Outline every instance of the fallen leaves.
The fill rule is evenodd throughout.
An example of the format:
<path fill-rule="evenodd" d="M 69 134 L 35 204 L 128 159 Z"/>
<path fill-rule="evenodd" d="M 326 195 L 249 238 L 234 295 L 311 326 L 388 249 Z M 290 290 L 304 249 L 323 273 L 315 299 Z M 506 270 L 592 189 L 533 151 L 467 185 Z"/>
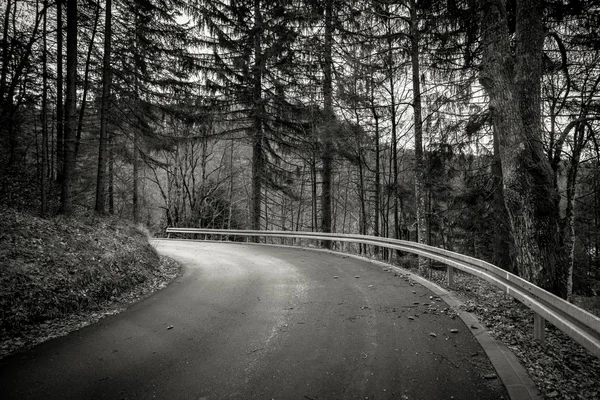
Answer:
<path fill-rule="evenodd" d="M 505 293 L 484 281 L 471 275 L 456 272 L 454 292 L 465 304 L 464 310 L 475 314 L 492 336 L 506 344 L 515 354 L 526 369 L 538 388 L 546 398 L 557 398 L 569 400 L 580 399 L 600 399 L 600 388 L 597 383 L 600 375 L 600 360 L 559 330 L 547 323 L 545 343 L 541 344 L 533 340 L 533 312 L 528 308 Z M 441 285 L 445 285 L 445 273 L 434 271 L 431 279 Z M 471 323 L 470 330 L 477 330 L 481 327 Z M 489 379 L 496 379 L 490 375 Z"/>

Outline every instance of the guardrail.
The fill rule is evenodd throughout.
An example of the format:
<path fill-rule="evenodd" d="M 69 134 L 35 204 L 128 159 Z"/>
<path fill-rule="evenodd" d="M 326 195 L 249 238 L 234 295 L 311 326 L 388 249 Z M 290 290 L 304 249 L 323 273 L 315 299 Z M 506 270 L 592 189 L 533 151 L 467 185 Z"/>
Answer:
<path fill-rule="evenodd" d="M 175 228 L 167 228 L 167 234 L 175 233 L 255 237 L 270 237 L 308 239 L 366 244 L 413 253 L 448 265 L 447 273 L 448 285 L 453 286 L 453 268 L 475 275 L 495 285 L 534 311 L 534 339 L 544 341 L 545 321 L 549 322 L 561 330 L 600 359 L 600 318 L 511 273 L 484 261 L 447 250 L 412 242 L 395 239 L 361 235 L 311 232 L 285 231 L 224 230 L 214 229 Z"/>

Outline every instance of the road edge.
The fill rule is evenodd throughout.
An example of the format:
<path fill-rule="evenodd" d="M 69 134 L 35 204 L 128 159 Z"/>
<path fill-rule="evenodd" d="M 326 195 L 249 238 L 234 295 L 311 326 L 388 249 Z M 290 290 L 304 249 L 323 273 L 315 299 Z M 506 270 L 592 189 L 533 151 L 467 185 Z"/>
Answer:
<path fill-rule="evenodd" d="M 387 268 L 391 268 L 396 272 L 406 276 L 430 290 L 450 306 L 465 324 L 486 353 L 507 391 L 511 400 L 543 400 L 542 395 L 531 378 L 514 353 L 502 342 L 493 338 L 481 324 L 475 315 L 469 312 L 465 311 L 466 305 L 449 291 L 442 287 L 404 268 L 396 266 L 380 261 L 356 255 L 321 249 L 309 249 L 312 250 L 323 251 L 363 260 Z"/>
<path fill-rule="evenodd" d="M 293 246 L 280 244 L 269 244 L 245 242 L 227 242 L 232 244 L 282 247 L 329 253 L 346 257 L 350 257 L 371 263 L 386 268 L 391 268 L 396 272 L 406 276 L 430 290 L 450 306 L 469 329 L 484 351 L 495 369 L 497 374 L 504 385 L 511 400 L 542 400 L 543 397 L 531 378 L 516 356 L 504 343 L 491 337 L 481 324 L 475 315 L 465 310 L 466 306 L 463 302 L 446 289 L 407 269 L 380 261 L 353 254 L 318 248 Z M 211 242 L 224 243 L 223 241 L 188 239 L 154 238 L 155 240 Z"/>

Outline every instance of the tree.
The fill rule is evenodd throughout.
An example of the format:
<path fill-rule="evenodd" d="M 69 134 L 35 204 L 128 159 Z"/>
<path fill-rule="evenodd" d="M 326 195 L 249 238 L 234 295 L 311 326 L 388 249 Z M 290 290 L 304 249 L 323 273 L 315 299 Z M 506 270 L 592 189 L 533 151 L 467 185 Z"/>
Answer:
<path fill-rule="evenodd" d="M 61 184 L 63 180 L 64 162 L 64 98 L 63 91 L 64 83 L 63 79 L 64 75 L 63 70 L 63 18 L 62 4 L 64 0 L 56 0 L 56 44 L 57 48 L 56 65 L 57 75 L 56 84 L 56 172 L 57 181 Z"/>
<path fill-rule="evenodd" d="M 505 201 L 511 224 L 511 230 L 515 242 L 517 267 L 520 276 L 560 296 L 566 296 L 566 252 L 559 228 L 559 195 L 553 183 L 552 169 L 542 147 L 540 108 L 540 90 L 544 33 L 542 20 L 543 4 L 541 0 L 521 0 L 516 3 L 514 59 L 511 53 L 508 15 L 505 0 L 487 0 L 482 4 L 483 52 L 480 80 L 490 99 L 490 110 L 499 141 L 499 150 L 502 166 Z"/>
<path fill-rule="evenodd" d="M 41 217 L 45 217 L 47 212 L 48 204 L 47 192 L 48 172 L 48 112 L 47 108 L 48 100 L 48 81 L 47 58 L 48 51 L 47 46 L 47 13 L 45 10 L 43 20 L 43 32 L 42 65 L 42 121 L 42 157 L 41 162 L 42 166 L 40 176 L 40 189 L 41 193 L 40 200 L 40 213 Z M 48 0 L 44 0 L 43 6 L 46 11 L 48 7 Z"/>
<path fill-rule="evenodd" d="M 250 211 L 250 227 L 260 230 L 265 190 L 267 186 L 280 189 L 278 182 L 288 172 L 279 165 L 282 161 L 281 153 L 292 146 L 298 134 L 298 120 L 293 111 L 302 108 L 289 103 L 286 92 L 292 90 L 295 80 L 290 70 L 293 63 L 295 33 L 291 27 L 298 19 L 292 12 L 293 8 L 286 2 L 265 2 L 257 0 L 230 3 L 222 1 L 200 1 L 195 14 L 199 29 L 208 31 L 212 35 L 203 42 L 204 46 L 212 50 L 212 54 L 206 54 L 202 64 L 209 93 L 213 96 L 215 109 L 221 113 L 223 120 L 230 122 L 229 128 L 222 131 L 222 135 L 242 133 L 252 146 L 252 183 Z"/>
<path fill-rule="evenodd" d="M 416 0 L 410 0 L 410 39 L 411 43 L 410 50 L 412 73 L 413 103 L 414 130 L 415 156 L 415 196 L 417 215 L 418 243 L 427 243 L 426 233 L 427 231 L 424 181 L 423 144 L 422 140 L 423 134 L 421 91 L 420 76 L 421 78 L 419 55 L 419 35 L 418 20 Z M 425 257 L 419 257 L 419 271 L 424 275 L 427 264 Z"/>
<path fill-rule="evenodd" d="M 74 158 L 75 150 L 75 139 L 77 119 L 76 106 L 77 64 L 77 0 L 67 0 L 67 67 L 66 98 L 65 105 L 66 113 L 64 141 L 64 167 L 61 194 L 61 212 L 65 214 L 71 214 L 73 210 L 72 187 L 74 178 L 75 162 Z"/>
<path fill-rule="evenodd" d="M 324 112 L 324 126 L 330 125 L 334 118 L 333 109 L 333 92 L 332 69 L 333 65 L 332 52 L 334 27 L 333 16 L 333 0 L 325 0 L 324 9 L 324 35 L 323 58 L 323 90 Z M 323 131 L 321 161 L 322 159 L 321 217 L 321 231 L 327 233 L 332 232 L 332 195 L 331 184 L 332 176 L 333 144 L 330 129 L 326 128 Z M 323 241 L 324 248 L 331 248 L 331 241 Z"/>
<path fill-rule="evenodd" d="M 108 134 L 107 129 L 112 75 L 111 72 L 111 51 L 112 29 L 112 0 L 106 0 L 105 13 L 104 47 L 102 77 L 102 91 L 100 117 L 100 128 L 98 158 L 98 166 L 96 192 L 95 209 L 98 213 L 105 214 L 106 198 L 106 194 L 108 150 Z"/>

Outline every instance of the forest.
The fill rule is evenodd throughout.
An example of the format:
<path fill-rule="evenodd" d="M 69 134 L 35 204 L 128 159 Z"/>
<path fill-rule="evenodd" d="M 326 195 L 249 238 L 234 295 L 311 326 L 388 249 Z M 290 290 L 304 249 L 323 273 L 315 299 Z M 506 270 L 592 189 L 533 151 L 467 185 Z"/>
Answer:
<path fill-rule="evenodd" d="M 312 231 L 365 234 L 416 241 L 484 259 L 569 300 L 574 293 L 590 295 L 600 292 L 600 139 L 595 136 L 600 117 L 600 6 L 593 1 L 573 0 L 86 0 L 1 0 L 0 153 L 0 206 L 33 211 L 43 217 L 92 210 L 101 215 L 113 215 L 142 224 L 159 236 L 166 227 L 188 227 Z M 398 257 L 360 246 L 354 250 L 370 256 Z"/>

